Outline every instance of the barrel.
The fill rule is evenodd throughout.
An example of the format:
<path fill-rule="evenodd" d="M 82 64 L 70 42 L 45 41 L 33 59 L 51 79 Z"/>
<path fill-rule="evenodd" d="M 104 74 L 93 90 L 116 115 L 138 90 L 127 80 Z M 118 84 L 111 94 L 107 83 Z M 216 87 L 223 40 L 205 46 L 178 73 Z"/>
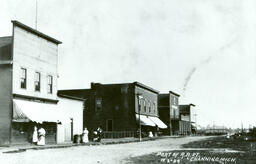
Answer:
<path fill-rule="evenodd" d="M 80 143 L 81 141 L 81 136 L 77 134 L 75 135 L 74 136 L 74 143 Z"/>

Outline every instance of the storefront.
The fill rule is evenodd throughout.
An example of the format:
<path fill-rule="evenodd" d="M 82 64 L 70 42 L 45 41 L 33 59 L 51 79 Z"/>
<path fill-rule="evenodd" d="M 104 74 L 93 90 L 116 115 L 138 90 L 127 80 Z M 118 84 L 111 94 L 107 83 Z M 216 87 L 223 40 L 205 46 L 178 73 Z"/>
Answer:
<path fill-rule="evenodd" d="M 156 132 L 159 132 L 159 128 L 161 129 L 165 129 L 168 127 L 157 117 L 149 116 L 136 114 L 136 117 L 137 123 L 141 125 L 142 133 L 145 133 L 146 136 L 150 130 L 151 131 L 156 135 Z"/>
<path fill-rule="evenodd" d="M 190 135 L 191 133 L 191 123 L 188 121 L 179 121 L 179 123 L 180 135 Z"/>
<path fill-rule="evenodd" d="M 62 124 L 66 122 L 70 122 L 70 120 L 61 110 L 57 108 L 57 104 L 56 104 L 41 102 L 30 101 L 22 99 L 13 99 L 13 114 L 11 134 L 11 143 L 14 144 L 22 144 L 31 143 L 32 141 L 32 135 L 34 128 L 34 126 L 41 126 L 45 129 L 46 133 L 46 144 L 52 143 L 56 143 L 57 133 L 57 126 L 58 124 Z"/>

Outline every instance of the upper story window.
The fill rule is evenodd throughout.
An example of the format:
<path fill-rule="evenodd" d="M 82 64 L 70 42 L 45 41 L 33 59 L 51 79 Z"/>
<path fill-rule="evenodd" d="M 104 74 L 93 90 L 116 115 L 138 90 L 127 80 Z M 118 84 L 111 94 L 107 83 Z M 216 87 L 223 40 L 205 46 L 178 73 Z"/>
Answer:
<path fill-rule="evenodd" d="M 47 78 L 47 92 L 48 94 L 52 94 L 53 86 L 53 77 L 50 75 L 48 75 Z"/>
<path fill-rule="evenodd" d="M 95 101 L 95 111 L 98 111 L 102 110 L 102 99 L 100 98 L 96 98 Z"/>
<path fill-rule="evenodd" d="M 41 78 L 41 74 L 39 72 L 35 72 L 35 91 L 40 91 L 40 86 Z"/>
<path fill-rule="evenodd" d="M 175 97 L 173 97 L 173 105 L 178 105 L 178 99 Z"/>
<path fill-rule="evenodd" d="M 155 103 L 154 101 L 153 104 L 153 113 L 156 113 L 155 108 L 156 108 Z"/>
<path fill-rule="evenodd" d="M 146 99 L 144 99 L 144 112 L 146 112 Z"/>
<path fill-rule="evenodd" d="M 21 68 L 21 72 L 20 83 L 20 87 L 24 89 L 26 89 L 27 77 L 27 70 L 25 68 Z"/>
<path fill-rule="evenodd" d="M 151 112 L 151 103 L 152 102 L 148 101 L 149 111 L 150 114 Z"/>
<path fill-rule="evenodd" d="M 138 105 L 139 109 L 137 110 L 141 111 L 141 101 L 143 100 L 139 99 L 138 101 L 139 103 L 139 107 Z"/>

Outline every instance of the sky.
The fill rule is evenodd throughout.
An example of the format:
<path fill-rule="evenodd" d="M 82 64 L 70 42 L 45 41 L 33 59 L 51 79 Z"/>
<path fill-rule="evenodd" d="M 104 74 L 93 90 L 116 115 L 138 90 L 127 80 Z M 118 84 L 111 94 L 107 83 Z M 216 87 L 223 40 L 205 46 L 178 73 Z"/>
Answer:
<path fill-rule="evenodd" d="M 192 103 L 196 105 L 197 115 L 197 124 L 204 126 L 209 125 L 224 125 L 228 127 L 242 127 L 256 126 L 256 111 L 254 103 L 256 96 L 256 31 L 256 1 L 252 0 L 134 0 L 78 0 L 74 1 L 68 0 L 38 0 L 37 25 L 38 30 L 63 42 L 59 47 L 59 70 L 58 89 L 66 89 L 89 88 L 91 82 L 110 83 L 122 83 L 138 81 L 164 93 L 171 91 L 180 94 L 180 104 L 187 104 Z M 12 27 L 11 20 L 16 20 L 35 28 L 36 12 L 36 0 L 1 0 L 0 11 L 0 36 L 7 36 L 12 35 Z"/>

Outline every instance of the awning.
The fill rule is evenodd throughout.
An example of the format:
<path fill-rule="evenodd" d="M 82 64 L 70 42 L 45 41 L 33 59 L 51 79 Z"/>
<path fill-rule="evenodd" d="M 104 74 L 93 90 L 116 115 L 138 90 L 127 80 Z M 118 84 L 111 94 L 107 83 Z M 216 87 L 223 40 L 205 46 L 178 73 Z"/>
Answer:
<path fill-rule="evenodd" d="M 140 115 L 140 118 L 138 113 L 137 115 L 136 113 L 136 119 L 138 123 L 140 120 L 140 124 L 146 126 L 152 126 L 152 127 L 156 126 L 154 122 L 151 121 L 148 117 L 144 115 Z"/>
<path fill-rule="evenodd" d="M 158 126 L 158 127 L 164 129 L 168 127 L 157 117 L 154 117 L 150 116 L 148 118 Z"/>
<path fill-rule="evenodd" d="M 58 123 L 63 122 L 70 121 L 70 120 L 61 110 L 57 108 L 57 104 L 49 104 L 37 102 L 35 102 L 23 100 L 14 99 L 13 102 L 13 121 L 18 122 L 26 122 L 31 121 L 39 123 L 46 122 L 54 122 Z"/>
<path fill-rule="evenodd" d="M 191 128 L 196 130 L 197 128 L 196 124 L 195 123 L 191 123 Z"/>

